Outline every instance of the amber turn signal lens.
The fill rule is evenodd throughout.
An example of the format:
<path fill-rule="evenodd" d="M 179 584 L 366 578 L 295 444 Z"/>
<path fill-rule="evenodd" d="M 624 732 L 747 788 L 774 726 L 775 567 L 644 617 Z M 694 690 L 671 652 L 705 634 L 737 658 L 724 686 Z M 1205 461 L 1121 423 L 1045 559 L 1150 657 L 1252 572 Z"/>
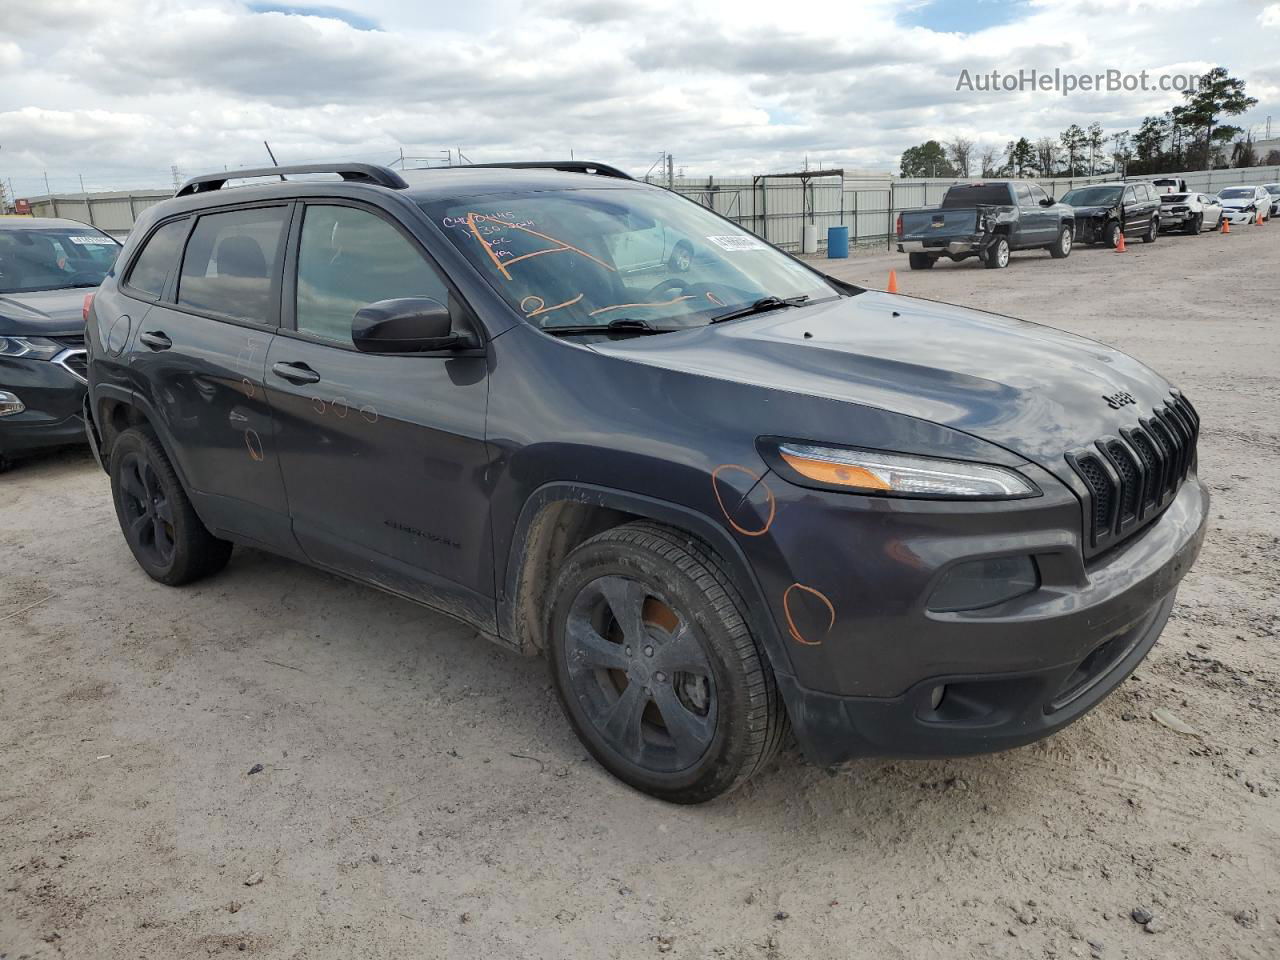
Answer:
<path fill-rule="evenodd" d="M 787 464 L 799 474 L 813 480 L 834 485 L 847 486 L 871 490 L 887 491 L 891 489 L 889 484 L 865 468 L 856 466 L 815 459 L 800 457 L 785 451 L 780 451 L 780 455 Z"/>

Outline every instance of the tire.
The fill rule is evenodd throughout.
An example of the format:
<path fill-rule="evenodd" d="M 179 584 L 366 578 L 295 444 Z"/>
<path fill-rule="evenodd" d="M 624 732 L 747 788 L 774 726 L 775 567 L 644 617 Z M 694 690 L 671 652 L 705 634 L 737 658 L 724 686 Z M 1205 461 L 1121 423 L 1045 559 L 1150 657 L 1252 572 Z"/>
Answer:
<path fill-rule="evenodd" d="M 1192 235 L 1199 235 L 1203 228 L 1203 213 L 1195 215 L 1185 231 Z"/>
<path fill-rule="evenodd" d="M 232 543 L 213 536 L 199 519 L 161 445 L 149 428 L 135 427 L 122 432 L 112 445 L 109 468 L 112 495 L 122 532 L 137 562 L 152 579 L 171 586 L 178 586 L 215 573 L 226 565 L 232 552 Z"/>
<path fill-rule="evenodd" d="M 634 522 L 600 533 L 571 552 L 557 575 L 552 592 L 548 657 L 552 678 L 568 720 L 586 748 L 616 778 L 659 799 L 682 804 L 702 803 L 737 788 L 774 756 L 789 727 L 772 671 L 745 618 L 745 606 L 720 562 L 707 547 L 687 535 L 651 522 Z"/>
<path fill-rule="evenodd" d="M 1122 233 L 1121 227 L 1119 222 L 1111 222 L 1106 226 L 1105 241 L 1106 245 L 1113 249 L 1117 248 L 1119 244 L 1119 239 Z"/>
<path fill-rule="evenodd" d="M 1148 229 L 1142 238 L 1144 243 L 1153 243 L 1157 240 L 1159 232 L 1159 219 L 1153 216 Z"/>
<path fill-rule="evenodd" d="M 1053 258 L 1063 259 L 1069 256 L 1072 248 L 1073 240 L 1073 227 L 1069 225 L 1064 225 L 1061 228 L 1056 242 L 1048 248 Z"/>
<path fill-rule="evenodd" d="M 909 265 L 910 269 L 915 270 L 930 269 L 934 266 L 936 259 L 928 254 L 913 252 L 909 254 Z"/>
<path fill-rule="evenodd" d="M 1002 269 L 1008 266 L 1010 255 L 1010 247 L 1006 237 L 1000 236 L 988 249 L 987 254 L 983 259 L 984 266 L 989 269 Z"/>
<path fill-rule="evenodd" d="M 692 265 L 693 255 L 692 246 L 686 241 L 681 241 L 676 245 L 668 262 L 668 266 L 672 271 L 682 273 L 688 271 Z"/>

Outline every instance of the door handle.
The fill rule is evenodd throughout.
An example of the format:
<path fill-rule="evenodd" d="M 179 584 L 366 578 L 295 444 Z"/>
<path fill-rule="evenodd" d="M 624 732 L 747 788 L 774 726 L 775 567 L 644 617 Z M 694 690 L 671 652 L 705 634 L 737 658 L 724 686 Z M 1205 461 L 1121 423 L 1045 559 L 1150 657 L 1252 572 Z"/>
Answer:
<path fill-rule="evenodd" d="M 138 340 L 153 350 L 158 351 L 169 349 L 172 345 L 172 341 L 163 331 L 148 331 L 140 334 Z"/>
<path fill-rule="evenodd" d="M 320 375 L 303 363 L 278 362 L 273 365 L 272 370 L 274 374 L 295 384 L 303 384 L 316 383 L 321 379 Z"/>

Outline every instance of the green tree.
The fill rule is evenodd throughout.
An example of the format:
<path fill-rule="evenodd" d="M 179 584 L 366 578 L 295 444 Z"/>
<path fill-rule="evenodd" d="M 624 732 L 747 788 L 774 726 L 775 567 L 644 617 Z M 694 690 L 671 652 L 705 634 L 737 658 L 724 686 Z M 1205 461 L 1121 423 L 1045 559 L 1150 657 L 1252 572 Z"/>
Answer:
<path fill-rule="evenodd" d="M 1089 175 L 1093 176 L 1096 171 L 1097 162 L 1101 156 L 1103 144 L 1106 138 L 1102 126 L 1098 121 L 1094 121 L 1088 127 L 1086 133 L 1086 140 L 1089 151 Z"/>
<path fill-rule="evenodd" d="M 1006 150 L 1006 155 L 1008 166 L 1015 177 L 1023 176 L 1025 169 L 1035 163 L 1035 152 L 1026 137 L 1022 137 L 1015 141 L 1009 141 Z"/>
<path fill-rule="evenodd" d="M 900 163 L 900 174 L 902 178 L 955 177 L 957 172 L 948 160 L 945 148 L 936 140 L 929 140 L 922 144 L 908 148 L 902 155 Z"/>
<path fill-rule="evenodd" d="M 1113 145 L 1111 156 L 1114 170 L 1124 175 L 1133 156 L 1130 131 L 1126 129 L 1112 134 L 1110 138 Z"/>
<path fill-rule="evenodd" d="M 1163 152 L 1165 140 L 1169 132 L 1170 123 L 1164 118 L 1156 116 L 1146 116 L 1143 120 L 1138 132 L 1133 136 L 1132 146 L 1138 173 L 1155 173 Z"/>
<path fill-rule="evenodd" d="M 1087 137 L 1084 131 L 1077 124 L 1073 124 L 1060 134 L 1060 141 L 1067 156 L 1067 176 L 1074 176 L 1078 175 L 1077 160 L 1083 155 L 1087 142 Z"/>
<path fill-rule="evenodd" d="M 1238 116 L 1257 104 L 1257 99 L 1246 94 L 1244 81 L 1231 77 L 1223 67 L 1216 67 L 1200 77 L 1196 89 L 1184 91 L 1185 104 L 1174 110 L 1178 115 L 1178 122 L 1196 132 L 1197 146 L 1207 165 L 1215 152 L 1215 146 L 1229 142 L 1242 132 L 1241 128 L 1220 122 L 1220 118 Z"/>

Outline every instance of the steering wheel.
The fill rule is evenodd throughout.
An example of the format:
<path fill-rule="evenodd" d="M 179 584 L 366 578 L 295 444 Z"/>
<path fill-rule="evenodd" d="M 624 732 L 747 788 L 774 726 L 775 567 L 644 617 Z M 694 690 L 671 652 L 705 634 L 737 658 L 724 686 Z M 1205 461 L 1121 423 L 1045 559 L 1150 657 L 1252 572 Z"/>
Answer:
<path fill-rule="evenodd" d="M 689 281 L 674 277 L 670 277 L 657 284 L 645 294 L 645 301 L 656 301 L 665 294 L 671 294 L 675 296 L 685 295 L 692 285 Z"/>

